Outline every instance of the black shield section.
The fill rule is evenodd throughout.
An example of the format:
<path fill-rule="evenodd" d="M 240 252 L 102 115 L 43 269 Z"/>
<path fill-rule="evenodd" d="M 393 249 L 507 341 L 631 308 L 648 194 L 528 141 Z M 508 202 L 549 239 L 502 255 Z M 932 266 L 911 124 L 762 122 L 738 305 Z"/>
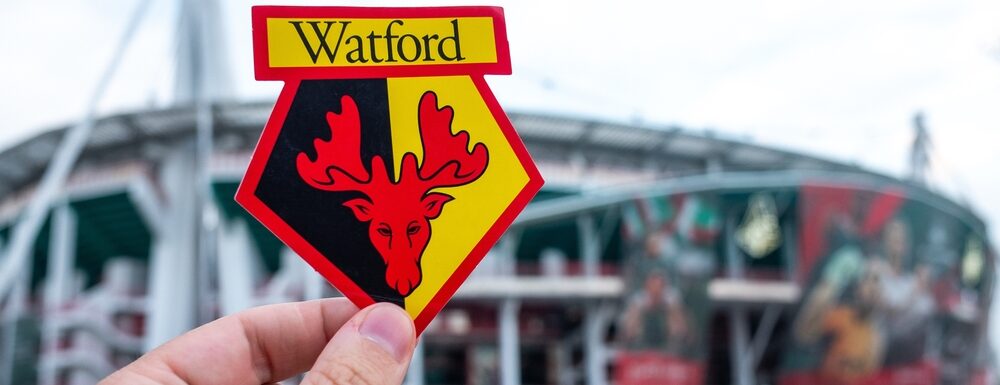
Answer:
<path fill-rule="evenodd" d="M 296 156 L 303 151 L 315 158 L 314 139 L 330 140 L 331 134 L 325 118 L 327 111 L 341 112 L 340 98 L 345 94 L 353 97 L 358 107 L 361 121 L 361 150 L 363 162 L 368 168 L 373 155 L 382 155 L 391 176 L 393 172 L 389 110 L 386 79 L 364 79 L 360 80 L 302 80 L 292 103 L 283 126 L 268 160 L 256 191 L 257 197 L 270 208 L 299 234 L 376 301 L 395 303 L 403 307 L 403 297 L 385 283 L 386 264 L 368 238 L 368 223 L 359 222 L 350 210 L 342 205 L 344 201 L 365 196 L 357 192 L 331 192 L 315 189 L 304 182 L 296 171 Z"/>

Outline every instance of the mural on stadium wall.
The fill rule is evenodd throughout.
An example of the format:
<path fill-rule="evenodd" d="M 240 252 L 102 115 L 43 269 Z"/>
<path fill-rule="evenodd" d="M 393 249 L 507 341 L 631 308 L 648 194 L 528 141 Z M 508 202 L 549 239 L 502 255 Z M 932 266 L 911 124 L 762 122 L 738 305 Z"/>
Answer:
<path fill-rule="evenodd" d="M 618 385 L 658 384 L 679 385 L 701 384 L 704 378 L 709 310 L 707 284 L 714 272 L 721 220 L 715 197 L 696 195 L 676 195 L 636 200 L 625 206 L 623 213 L 623 235 L 626 260 L 626 293 L 625 308 L 620 318 L 617 338 L 622 350 L 616 359 L 614 376 Z"/>
<path fill-rule="evenodd" d="M 799 253 L 797 278 L 805 289 L 789 333 L 790 337 L 783 361 L 782 385 L 817 384 L 969 384 L 988 376 L 984 357 L 990 289 L 993 275 L 992 258 L 981 234 L 953 216 L 906 197 L 902 191 L 891 189 L 876 192 L 845 187 L 809 185 L 802 187 L 799 196 Z"/>

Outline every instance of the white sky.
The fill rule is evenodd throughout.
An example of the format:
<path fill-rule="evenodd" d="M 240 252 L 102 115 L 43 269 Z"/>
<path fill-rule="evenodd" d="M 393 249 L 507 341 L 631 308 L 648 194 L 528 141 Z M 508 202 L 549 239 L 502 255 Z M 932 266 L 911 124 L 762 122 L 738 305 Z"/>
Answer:
<path fill-rule="evenodd" d="M 911 116 L 916 110 L 925 110 L 935 147 L 934 181 L 951 196 L 969 203 L 995 224 L 1000 214 L 1000 130 L 1000 1 L 841 1 L 807 5 L 795 0 L 748 2 L 734 1 L 598 2 L 536 1 L 497 2 L 505 7 L 514 74 L 487 79 L 505 108 L 662 125 L 675 124 L 693 130 L 710 129 L 719 134 L 848 162 L 898 176 L 903 174 L 912 133 Z M 8 75 L 0 80 L 0 150 L 44 130 L 79 117 L 136 0 L 56 0 L 6 2 L 0 6 L 0 73 Z M 171 94 L 176 5 L 174 0 L 157 0 L 102 105 L 104 113 L 167 105 Z M 227 53 L 238 100 L 274 99 L 281 83 L 253 81 L 248 2 L 221 0 L 224 17 L 220 22 L 231 48 Z M 449 5 L 467 2 L 347 2 L 338 5 Z M 992 227 L 993 240 L 1000 240 L 1000 229 Z M 335 4 L 301 0 L 293 4 Z"/>

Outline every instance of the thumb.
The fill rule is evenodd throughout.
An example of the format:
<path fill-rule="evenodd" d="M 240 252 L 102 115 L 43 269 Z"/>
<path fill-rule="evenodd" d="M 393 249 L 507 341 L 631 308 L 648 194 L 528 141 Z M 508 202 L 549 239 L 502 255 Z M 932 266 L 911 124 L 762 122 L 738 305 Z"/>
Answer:
<path fill-rule="evenodd" d="M 416 343 L 415 330 L 413 322 L 406 312 L 396 305 L 380 303 L 368 307 L 354 315 L 334 336 L 327 344 L 314 365 L 304 378 L 302 385 L 330 385 L 353 384 L 378 385 L 396 385 L 402 383 Z"/>

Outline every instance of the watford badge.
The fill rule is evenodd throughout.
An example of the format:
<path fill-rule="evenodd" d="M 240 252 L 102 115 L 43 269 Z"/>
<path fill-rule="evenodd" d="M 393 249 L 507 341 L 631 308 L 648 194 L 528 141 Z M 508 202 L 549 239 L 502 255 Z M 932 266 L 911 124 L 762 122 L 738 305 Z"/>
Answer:
<path fill-rule="evenodd" d="M 483 78 L 485 74 L 510 74 L 510 62 L 502 9 L 489 7 L 393 8 L 294 7 L 259 6 L 253 8 L 255 68 L 258 80 L 283 80 L 285 84 L 260 139 L 235 200 L 358 306 L 389 301 L 405 308 L 414 319 L 419 333 L 431 321 L 542 185 L 542 178 Z"/>

